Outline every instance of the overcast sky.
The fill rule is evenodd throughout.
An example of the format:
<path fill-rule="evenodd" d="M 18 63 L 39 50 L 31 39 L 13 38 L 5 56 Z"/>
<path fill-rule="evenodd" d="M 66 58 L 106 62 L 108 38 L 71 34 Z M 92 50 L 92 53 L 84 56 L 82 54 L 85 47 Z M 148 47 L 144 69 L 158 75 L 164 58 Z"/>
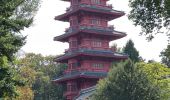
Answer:
<path fill-rule="evenodd" d="M 63 34 L 65 29 L 69 27 L 69 24 L 65 22 L 56 21 L 55 22 L 54 17 L 61 14 L 65 12 L 66 7 L 69 7 L 69 3 L 61 1 L 62 0 L 43 0 L 40 8 L 35 18 L 34 24 L 31 28 L 26 29 L 22 32 L 23 34 L 29 36 L 27 37 L 27 41 L 26 45 L 21 49 L 27 52 L 40 53 L 44 55 L 56 55 L 63 54 L 64 50 L 68 48 L 68 44 L 67 43 L 57 42 L 52 39 L 56 36 Z M 121 31 L 126 32 L 128 36 L 119 40 L 113 41 L 109 44 L 117 43 L 119 47 L 123 47 L 127 41 L 127 40 L 131 38 L 134 42 L 137 49 L 142 57 L 147 60 L 153 60 L 160 61 L 159 55 L 161 51 L 165 48 L 167 44 L 167 40 L 166 36 L 162 35 L 156 35 L 158 36 L 152 40 L 154 41 L 148 42 L 144 36 L 139 36 L 140 28 L 141 27 L 135 27 L 132 22 L 128 20 L 127 15 L 130 10 L 128 6 L 128 0 L 110 0 L 108 3 L 113 5 L 114 9 L 123 11 L 127 14 L 125 16 L 117 19 L 108 23 L 111 25 L 114 25 L 117 31 Z"/>

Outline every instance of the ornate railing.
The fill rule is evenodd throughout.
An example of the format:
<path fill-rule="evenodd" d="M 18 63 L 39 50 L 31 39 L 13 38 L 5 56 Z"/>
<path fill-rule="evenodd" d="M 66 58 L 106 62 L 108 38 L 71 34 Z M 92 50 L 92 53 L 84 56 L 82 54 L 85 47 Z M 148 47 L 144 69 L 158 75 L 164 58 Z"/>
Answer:
<path fill-rule="evenodd" d="M 88 30 L 92 30 L 104 32 L 104 31 L 109 32 L 113 32 L 114 30 L 114 26 L 112 25 L 107 26 L 109 27 L 98 26 L 94 25 L 80 24 L 82 25 L 73 26 L 69 28 L 66 28 L 65 33 L 70 33 L 75 32 L 75 31 L 80 29 L 81 30 L 86 30 L 84 29 Z"/>
<path fill-rule="evenodd" d="M 108 72 L 108 70 L 95 68 L 89 69 L 90 68 L 86 68 L 80 67 L 82 68 L 69 69 L 65 70 L 64 73 L 65 74 L 73 74 L 71 73 L 75 74 L 73 73 L 84 72 L 89 72 L 87 71 L 92 72 Z"/>
<path fill-rule="evenodd" d="M 114 31 L 114 26 L 113 25 L 109 25 L 108 27 L 101 26 L 91 25 L 86 24 L 82 24 L 78 27 L 81 29 L 87 29 L 101 31 Z"/>
<path fill-rule="evenodd" d="M 64 92 L 64 96 L 71 95 L 76 95 L 80 92 L 78 90 L 76 91 L 68 91 Z"/>
<path fill-rule="evenodd" d="M 122 56 L 123 57 L 128 55 L 121 53 L 116 53 L 110 50 L 97 50 L 89 49 L 85 49 L 79 48 L 81 49 L 78 49 L 74 51 L 69 52 L 64 55 L 61 56 L 57 59 L 62 59 L 60 58 L 64 59 L 66 57 L 79 53 L 84 53 L 88 54 L 99 55 L 112 56 Z"/>
<path fill-rule="evenodd" d="M 66 73 L 64 75 L 57 77 L 57 79 L 53 81 L 59 81 L 60 80 L 67 79 L 78 76 L 82 75 L 96 77 L 103 77 L 107 76 L 107 71 L 102 71 L 104 70 L 100 71 L 90 70 L 92 71 L 78 71 L 74 72 Z"/>
<path fill-rule="evenodd" d="M 100 69 L 102 70 L 98 69 L 92 69 L 82 68 L 80 69 L 74 69 L 74 71 L 72 70 L 68 70 L 63 73 L 65 75 L 61 76 L 60 77 L 60 78 L 65 77 L 71 77 L 77 75 L 82 75 L 83 72 L 84 74 L 83 75 L 87 74 L 85 75 L 91 75 L 100 76 L 102 73 L 102 75 L 108 72 L 109 71 L 105 70 Z"/>
<path fill-rule="evenodd" d="M 71 73 L 75 73 L 83 71 L 88 71 L 88 69 L 86 68 L 81 68 L 83 67 L 79 68 L 81 67 L 73 69 L 68 69 L 64 71 L 64 74 Z"/>
<path fill-rule="evenodd" d="M 106 7 L 108 6 L 103 6 L 91 4 L 81 4 L 78 6 L 85 8 L 83 7 L 88 8 L 90 8 L 98 10 L 111 11 L 112 11 L 112 8 Z"/>
<path fill-rule="evenodd" d="M 110 11 L 112 10 L 113 6 L 110 4 L 105 5 L 101 4 L 91 4 L 83 3 L 79 3 L 81 4 L 71 6 L 71 7 L 66 8 L 66 12 L 69 12 L 75 10 L 73 9 L 77 9 L 81 7 L 85 7 L 90 8 L 103 10 Z"/>

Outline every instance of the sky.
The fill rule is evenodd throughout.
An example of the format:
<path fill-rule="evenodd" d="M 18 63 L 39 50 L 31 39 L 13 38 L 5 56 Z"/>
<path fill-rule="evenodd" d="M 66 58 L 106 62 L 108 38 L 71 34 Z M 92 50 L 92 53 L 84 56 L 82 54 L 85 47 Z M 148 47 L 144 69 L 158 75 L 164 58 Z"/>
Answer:
<path fill-rule="evenodd" d="M 22 33 L 23 35 L 27 36 L 27 41 L 26 45 L 22 47 L 22 50 L 28 53 L 32 52 L 37 54 L 41 54 L 45 56 L 50 55 L 59 55 L 64 53 L 65 49 L 69 48 L 68 47 L 68 43 L 64 43 L 56 41 L 53 41 L 53 38 L 60 35 L 64 33 L 65 28 L 69 28 L 69 23 L 65 22 L 62 22 L 54 20 L 54 17 L 61 14 L 65 13 L 66 8 L 70 6 L 69 2 L 64 2 L 60 0 L 42 0 L 41 6 L 35 17 L 35 20 L 33 24 L 30 28 L 25 29 Z M 132 39 L 134 43 L 136 48 L 139 52 L 140 56 L 147 60 L 153 60 L 160 61 L 161 59 L 159 56 L 161 51 L 166 48 L 167 44 L 167 37 L 163 34 L 159 34 L 150 42 L 147 41 L 145 36 L 139 36 L 140 31 L 141 31 L 140 27 L 135 27 L 131 21 L 129 21 L 127 16 L 129 13 L 130 9 L 128 6 L 128 0 L 111 0 L 107 3 L 113 5 L 113 9 L 118 10 L 125 11 L 126 15 L 122 17 L 109 22 L 110 25 L 114 25 L 115 29 L 118 31 L 126 32 L 127 36 L 121 39 L 110 42 L 110 46 L 114 43 L 116 43 L 119 47 L 123 47 L 129 39 Z"/>

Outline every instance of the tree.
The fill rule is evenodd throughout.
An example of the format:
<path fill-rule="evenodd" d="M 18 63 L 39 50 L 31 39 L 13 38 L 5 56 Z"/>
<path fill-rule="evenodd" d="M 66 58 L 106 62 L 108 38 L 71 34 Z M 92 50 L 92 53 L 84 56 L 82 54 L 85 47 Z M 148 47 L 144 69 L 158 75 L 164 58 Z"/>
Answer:
<path fill-rule="evenodd" d="M 161 29 L 166 28 L 167 30 L 167 32 L 165 32 L 169 37 L 170 35 L 169 31 L 170 29 L 170 0 L 129 0 L 129 6 L 132 8 L 129 15 L 129 19 L 133 21 L 135 26 L 140 25 L 142 29 L 141 35 L 142 34 L 146 35 L 148 40 L 149 40 L 153 39 L 155 34 L 153 33 L 162 33 L 161 30 Z"/>
<path fill-rule="evenodd" d="M 160 89 L 149 80 L 146 74 L 142 71 L 130 61 L 129 60 L 124 63 L 120 63 L 112 69 L 111 70 L 108 75 L 107 78 L 100 80 L 98 85 L 97 86 L 96 92 L 94 95 L 94 100 L 160 100 Z"/>
<path fill-rule="evenodd" d="M 19 86 L 18 88 L 17 86 L 17 92 L 19 93 L 19 97 L 18 95 L 15 99 L 12 100 L 33 100 L 34 96 L 34 94 L 32 90 L 29 86 L 22 86 L 24 87 Z"/>
<path fill-rule="evenodd" d="M 127 53 L 129 57 L 133 62 L 137 62 L 140 61 L 139 53 L 134 46 L 134 44 L 132 40 L 128 40 L 130 41 L 127 41 L 126 45 L 123 49 L 123 51 L 126 55 Z"/>
<path fill-rule="evenodd" d="M 167 77 L 170 76 L 170 69 L 168 68 L 164 65 L 156 62 L 146 63 L 142 62 L 144 63 L 139 63 L 137 64 L 138 68 L 139 68 L 144 71 L 145 75 L 146 74 L 150 81 L 152 81 L 156 86 L 160 87 L 161 91 L 160 93 L 161 95 L 161 99 L 164 100 L 169 100 L 170 96 L 170 78 Z"/>
<path fill-rule="evenodd" d="M 17 95 L 16 100 L 33 100 L 34 96 L 34 93 L 32 89 L 32 84 L 34 84 L 36 76 L 36 71 L 31 68 L 27 66 L 22 66 L 24 67 L 20 67 L 18 70 L 18 72 L 20 80 L 24 81 L 25 85 L 24 83 L 24 86 L 17 86 L 16 91 L 17 89 L 18 95 L 18 97 Z"/>
<path fill-rule="evenodd" d="M 41 0 L 1 0 L 0 3 L 0 74 L 1 72 L 0 79 L 0 98 L 8 97 L 12 98 L 16 96 L 17 96 L 16 90 L 16 86 L 19 85 L 20 85 L 21 82 L 17 80 L 15 71 L 13 62 L 15 57 L 14 56 L 17 51 L 25 44 L 25 37 L 20 34 L 23 29 L 30 26 L 33 21 L 33 18 L 38 8 L 39 2 Z"/>
<path fill-rule="evenodd" d="M 122 48 L 117 46 L 117 44 L 115 42 L 113 45 L 112 43 L 111 50 L 114 52 L 122 52 Z"/>
<path fill-rule="evenodd" d="M 55 56 L 45 56 L 45 57 L 40 54 L 29 53 L 24 56 L 26 57 L 19 59 L 19 65 L 17 65 L 20 69 L 24 68 L 26 66 L 33 70 L 32 72 L 35 71 L 35 81 L 33 82 L 31 82 L 32 87 L 31 88 L 34 93 L 34 100 L 64 100 L 63 93 L 63 91 L 64 87 L 60 85 L 56 84 L 52 84 L 52 80 L 53 80 L 57 77 L 63 75 L 64 70 L 68 67 L 67 66 L 63 64 L 56 63 L 53 61 L 54 57 Z M 26 73 L 29 72 L 25 70 L 21 73 Z M 28 77 L 25 79 L 30 80 L 30 78 Z M 29 75 L 28 73 L 27 76 Z"/>
<path fill-rule="evenodd" d="M 170 45 L 168 45 L 166 49 L 163 51 L 162 51 L 160 56 L 162 57 L 162 63 L 166 65 L 170 68 Z"/>
<path fill-rule="evenodd" d="M 4 1 L 0 1 L 0 37 L 0 56 L 7 56 L 7 57 L 10 61 L 14 55 L 20 48 L 22 46 L 25 44 L 25 40 L 24 42 L 25 37 L 24 37 L 20 34 L 21 30 L 22 30 L 26 27 L 28 27 L 32 24 L 34 15 L 35 15 L 35 11 L 37 11 L 39 2 L 39 0 L 2 0 Z"/>
<path fill-rule="evenodd" d="M 8 64 L 7 59 L 8 58 L 4 57 L 3 56 L 2 61 L 5 61 L 0 64 L 3 66 L 0 66 L 0 99 L 8 97 L 9 98 L 15 97 L 17 96 L 16 87 L 17 86 L 23 86 L 23 82 L 20 80 L 19 79 L 17 76 L 18 76 L 15 69 L 10 67 L 12 65 Z"/>

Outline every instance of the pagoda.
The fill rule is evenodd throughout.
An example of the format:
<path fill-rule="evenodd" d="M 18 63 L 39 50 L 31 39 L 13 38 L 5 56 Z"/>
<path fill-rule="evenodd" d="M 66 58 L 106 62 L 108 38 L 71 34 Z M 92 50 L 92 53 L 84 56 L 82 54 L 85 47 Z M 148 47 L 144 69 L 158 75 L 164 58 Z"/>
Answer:
<path fill-rule="evenodd" d="M 125 15 L 125 13 L 121 11 L 114 10 L 112 9 L 112 5 L 108 5 L 107 2 L 109 0 L 61 0 L 63 1 L 70 2 L 71 6 L 70 7 L 66 9 L 66 13 L 63 14 L 55 17 L 55 20 L 63 21 L 68 22 L 70 23 L 70 27 L 65 30 L 65 33 L 59 36 L 55 37 L 54 38 L 55 41 L 68 42 L 69 44 L 69 49 L 65 50 L 65 54 L 55 58 L 55 61 L 61 63 L 66 63 L 69 67 L 64 71 L 64 75 L 52 81 L 58 84 L 61 84 L 66 85 L 66 90 L 64 94 L 63 94 L 66 98 L 68 100 L 74 100 L 74 99 L 78 94 L 79 96 L 80 91 L 84 89 L 89 88 L 96 85 L 99 79 L 106 77 L 109 70 L 109 68 L 112 64 L 112 62 L 117 61 L 123 60 L 128 58 L 128 56 L 120 53 L 115 52 L 111 49 L 109 47 L 109 42 L 115 40 L 125 37 L 126 35 L 125 33 L 114 30 L 114 28 L 112 25 L 108 25 L 108 22 L 115 19 Z"/>

